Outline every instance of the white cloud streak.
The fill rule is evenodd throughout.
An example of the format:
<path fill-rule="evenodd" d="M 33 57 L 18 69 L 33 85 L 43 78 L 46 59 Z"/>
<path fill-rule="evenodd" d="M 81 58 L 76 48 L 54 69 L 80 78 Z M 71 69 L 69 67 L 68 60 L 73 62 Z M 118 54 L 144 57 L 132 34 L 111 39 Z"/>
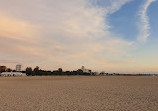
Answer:
<path fill-rule="evenodd" d="M 145 42 L 150 35 L 150 27 L 149 18 L 147 14 L 148 9 L 151 4 L 157 0 L 146 0 L 146 1 L 139 12 L 140 17 L 140 21 L 141 23 L 139 25 L 140 35 L 139 33 L 138 40 L 140 40 L 138 41 Z"/>

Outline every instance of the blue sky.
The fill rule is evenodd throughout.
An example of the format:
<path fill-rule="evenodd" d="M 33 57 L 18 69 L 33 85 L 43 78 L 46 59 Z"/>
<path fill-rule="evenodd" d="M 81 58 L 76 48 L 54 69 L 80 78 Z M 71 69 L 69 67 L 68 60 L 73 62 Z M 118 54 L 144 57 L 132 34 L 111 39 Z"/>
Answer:
<path fill-rule="evenodd" d="M 1 46 L 0 49 L 1 53 L 0 58 L 0 63 L 9 67 L 14 68 L 16 64 L 22 64 L 24 68 L 28 66 L 35 67 L 37 65 L 43 69 L 53 70 L 61 67 L 65 70 L 74 70 L 79 68 L 83 65 L 86 67 L 95 71 L 120 72 L 126 73 L 127 72 L 133 73 L 138 72 L 158 72 L 158 54 L 157 50 L 158 32 L 157 30 L 158 26 L 158 16 L 157 12 L 158 8 L 158 0 L 61 0 L 34 0 L 30 1 L 26 0 L 16 0 L 12 1 L 6 0 L 7 1 L 0 0 L 0 42 Z"/>
<path fill-rule="evenodd" d="M 136 1 L 132 1 L 126 4 L 120 8 L 120 10 L 111 15 L 110 15 L 109 19 L 111 27 L 111 31 L 118 34 L 121 34 L 122 37 L 127 40 L 132 41 L 130 40 L 135 40 L 137 36 L 137 35 L 139 32 L 137 28 L 135 27 L 137 27 L 137 23 L 139 20 L 138 16 L 137 14 L 140 7 L 140 5 L 142 2 L 142 0 L 134 0 Z"/>

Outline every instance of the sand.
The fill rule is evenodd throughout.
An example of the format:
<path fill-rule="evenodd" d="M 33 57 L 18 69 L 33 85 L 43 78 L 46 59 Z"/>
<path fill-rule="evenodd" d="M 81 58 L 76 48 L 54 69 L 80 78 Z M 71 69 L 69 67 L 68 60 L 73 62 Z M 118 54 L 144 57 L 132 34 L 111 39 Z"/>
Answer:
<path fill-rule="evenodd" d="M 130 77 L 108 76 L 57 76 L 53 77 L 0 77 L 0 111 L 154 111 L 158 110 L 158 77 Z"/>

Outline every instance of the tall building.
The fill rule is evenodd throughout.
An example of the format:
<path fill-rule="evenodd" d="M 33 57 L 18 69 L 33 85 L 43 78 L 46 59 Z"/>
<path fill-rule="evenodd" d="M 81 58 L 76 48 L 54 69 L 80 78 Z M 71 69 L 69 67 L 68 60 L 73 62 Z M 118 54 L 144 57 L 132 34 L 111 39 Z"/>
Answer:
<path fill-rule="evenodd" d="M 85 69 L 84 65 L 83 67 L 82 65 L 81 70 L 84 71 Z"/>
<path fill-rule="evenodd" d="M 22 67 L 23 66 L 19 64 L 17 65 L 16 66 L 16 71 L 19 72 L 21 71 Z"/>
<path fill-rule="evenodd" d="M 7 68 L 6 66 L 0 66 L 0 72 L 6 72 Z"/>

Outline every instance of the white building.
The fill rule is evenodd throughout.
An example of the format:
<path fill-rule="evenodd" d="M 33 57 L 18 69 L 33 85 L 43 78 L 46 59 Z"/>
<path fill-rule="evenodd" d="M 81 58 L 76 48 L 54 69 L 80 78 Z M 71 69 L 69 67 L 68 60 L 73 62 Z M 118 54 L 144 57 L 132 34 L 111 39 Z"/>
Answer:
<path fill-rule="evenodd" d="M 19 72 L 21 71 L 22 67 L 23 66 L 19 64 L 17 65 L 16 66 L 16 71 Z"/>
<path fill-rule="evenodd" d="M 83 67 L 82 65 L 81 70 L 85 73 L 91 73 L 91 70 L 89 69 L 85 69 L 84 65 Z"/>
<path fill-rule="evenodd" d="M 4 77 L 17 76 L 26 76 L 26 74 L 25 73 L 17 72 L 4 72 L 0 74 L 0 76 Z"/>

